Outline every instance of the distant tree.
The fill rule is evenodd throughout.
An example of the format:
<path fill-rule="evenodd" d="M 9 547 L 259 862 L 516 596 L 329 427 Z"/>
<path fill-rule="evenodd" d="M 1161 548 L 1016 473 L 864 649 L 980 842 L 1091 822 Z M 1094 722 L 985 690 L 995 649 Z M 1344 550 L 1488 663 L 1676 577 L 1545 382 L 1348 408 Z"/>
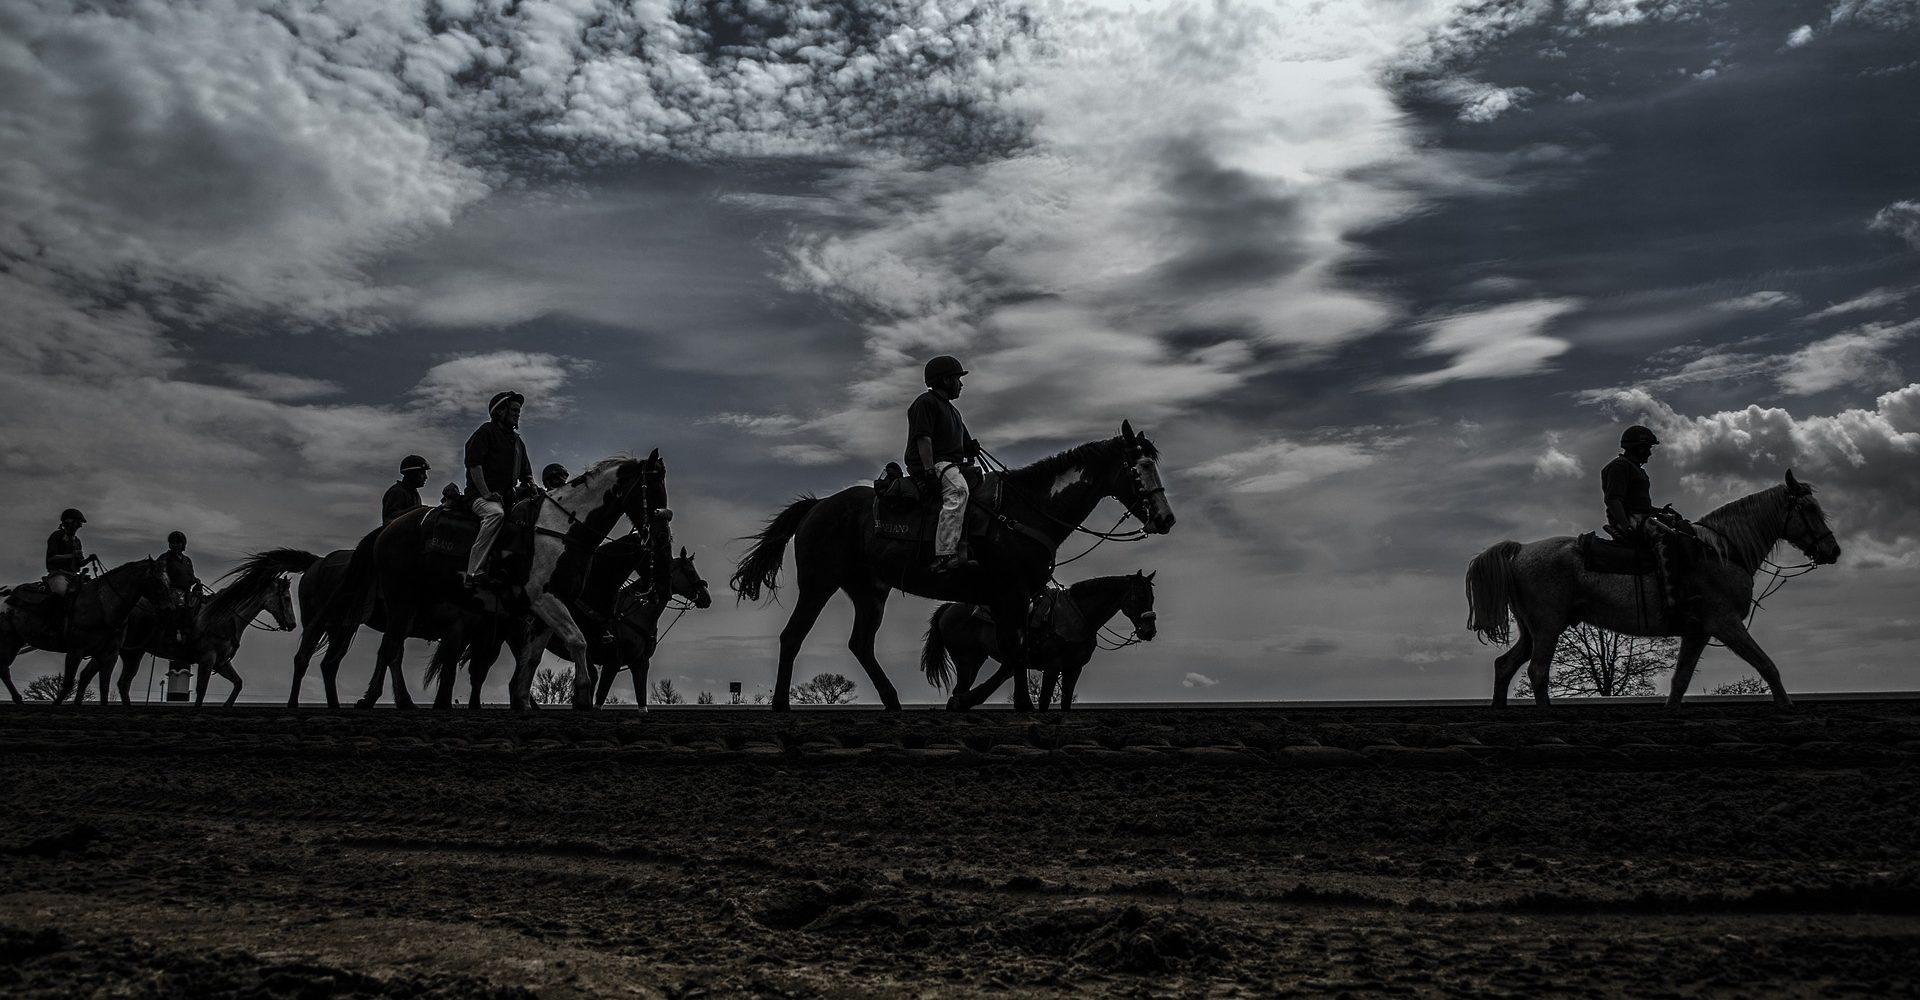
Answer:
<path fill-rule="evenodd" d="M 1676 638 L 1627 636 L 1581 622 L 1563 632 L 1556 650 L 1550 676 L 1550 697 L 1606 697 L 1656 694 L 1655 679 L 1673 668 L 1679 643 Z M 1522 672 L 1515 689 L 1515 698 L 1530 698 L 1533 694 L 1529 678 Z"/>
<path fill-rule="evenodd" d="M 710 705 L 715 704 L 715 699 L 713 694 L 708 691 L 701 691 L 696 698 L 696 703 L 700 705 Z"/>
<path fill-rule="evenodd" d="M 765 692 L 755 692 L 752 697 L 752 703 L 758 705 L 767 704 L 769 700 L 769 695 Z"/>
<path fill-rule="evenodd" d="M 1043 684 L 1043 673 L 1039 671 L 1023 671 L 1025 682 L 1031 702 L 1037 708 L 1048 708 L 1048 703 L 1041 702 L 1041 696 Z M 1015 699 L 1010 687 L 1007 698 L 1010 702 Z"/>
<path fill-rule="evenodd" d="M 532 686 L 532 697 L 537 704 L 557 705 L 570 703 L 572 697 L 574 669 L 570 666 L 565 668 L 543 668 L 537 673 Z"/>
<path fill-rule="evenodd" d="M 58 673 L 38 676 L 21 691 L 26 700 L 51 702 L 59 695 L 62 679 Z M 86 702 L 89 693 L 86 687 L 77 687 L 75 694 L 76 702 Z"/>
<path fill-rule="evenodd" d="M 654 683 L 651 692 L 651 701 L 656 704 L 667 705 L 685 704 L 685 696 L 675 689 L 671 679 L 664 678 Z"/>
<path fill-rule="evenodd" d="M 822 673 L 803 683 L 791 688 L 791 698 L 793 702 L 801 704 L 834 705 L 850 704 L 857 699 L 855 682 L 837 673 Z"/>
<path fill-rule="evenodd" d="M 1767 684 L 1757 676 L 1749 674 L 1736 680 L 1721 684 L 1711 689 L 1709 693 L 1719 695 L 1770 695 L 1771 691 Z"/>

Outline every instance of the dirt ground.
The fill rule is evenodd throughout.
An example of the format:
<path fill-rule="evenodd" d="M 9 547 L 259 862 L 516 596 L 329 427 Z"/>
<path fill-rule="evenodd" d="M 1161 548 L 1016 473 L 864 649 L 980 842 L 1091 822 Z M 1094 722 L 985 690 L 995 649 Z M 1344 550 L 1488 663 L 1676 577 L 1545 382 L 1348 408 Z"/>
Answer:
<path fill-rule="evenodd" d="M 874 712 L 432 713 L 27 707 L 0 709 L 0 990 L 8 997 L 1017 996 L 1911 996 L 1920 979 L 1920 702 L 1817 702 L 1784 714 L 1760 705 L 1614 706 L 1077 712 L 1070 716 Z"/>

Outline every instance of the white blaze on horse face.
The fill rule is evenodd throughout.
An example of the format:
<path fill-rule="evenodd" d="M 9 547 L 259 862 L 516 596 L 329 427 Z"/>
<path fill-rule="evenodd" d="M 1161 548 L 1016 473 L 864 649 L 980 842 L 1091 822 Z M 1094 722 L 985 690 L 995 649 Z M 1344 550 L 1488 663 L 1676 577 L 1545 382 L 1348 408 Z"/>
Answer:
<path fill-rule="evenodd" d="M 1050 497 L 1057 497 L 1069 488 L 1080 483 L 1084 480 L 1084 469 L 1080 467 L 1075 467 L 1057 477 L 1050 490 Z"/>

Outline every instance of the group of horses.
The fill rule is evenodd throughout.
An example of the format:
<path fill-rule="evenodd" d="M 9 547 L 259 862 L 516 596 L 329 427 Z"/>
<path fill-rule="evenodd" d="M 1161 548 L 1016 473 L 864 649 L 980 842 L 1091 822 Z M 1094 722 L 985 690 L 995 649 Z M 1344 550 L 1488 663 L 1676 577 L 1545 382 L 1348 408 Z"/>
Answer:
<path fill-rule="evenodd" d="M 436 707 L 450 707 L 456 668 L 468 666 L 473 707 L 503 646 L 515 656 L 508 698 L 515 709 L 533 708 L 532 679 L 545 651 L 574 663 L 572 705 L 585 709 L 605 702 L 617 671 L 628 669 L 641 705 L 660 614 L 675 601 L 706 608 L 712 600 L 687 550 L 673 554 L 664 462 L 657 449 L 645 458 L 611 457 L 528 503 L 504 559 L 521 585 L 512 603 L 477 598 L 459 579 L 465 553 L 431 552 L 433 508 L 417 508 L 325 558 L 296 549 L 274 549 L 248 557 L 201 608 L 184 644 L 155 612 L 170 600 L 157 562 L 140 559 L 105 572 L 81 587 L 65 630 L 53 630 L 45 613 L 11 605 L 0 612 L 0 678 L 18 702 L 8 668 L 27 645 L 66 654 L 61 695 L 97 676 L 104 702 L 113 658 L 123 662 L 118 688 L 125 703 L 136 665 L 144 655 L 199 665 L 198 702 L 214 672 L 241 688 L 231 660 L 245 630 L 263 610 L 285 631 L 296 627 L 289 575 L 300 574 L 299 609 L 306 626 L 296 655 L 289 706 L 296 706 L 311 657 L 325 647 L 320 669 L 328 707 L 338 707 L 337 669 L 359 626 L 383 633 L 365 705 L 376 701 L 389 681 L 396 705 L 412 706 L 401 663 L 407 637 L 438 642 L 427 675 Z M 1123 421 L 1120 435 L 1083 444 L 1020 468 L 992 469 L 993 488 L 975 493 L 987 515 L 968 539 L 972 563 L 945 574 L 931 571 L 925 541 L 882 533 L 875 524 L 876 488 L 862 483 L 825 497 L 802 495 L 774 516 L 753 541 L 728 582 L 743 601 L 774 593 L 791 542 L 798 596 L 781 634 L 772 708 L 788 709 L 795 657 L 829 599 L 842 592 L 855 606 L 849 648 L 886 709 L 899 710 L 900 698 L 875 656 L 875 639 L 892 590 L 941 601 L 928 624 L 921 664 L 928 681 L 951 690 L 948 708 L 969 709 L 1030 668 L 1045 671 L 1042 706 L 1059 680 L 1065 708 L 1102 627 L 1121 614 L 1134 626 L 1122 642 L 1150 640 L 1155 632 L 1151 573 L 1095 578 L 1061 590 L 1053 583 L 1061 546 L 1074 535 L 1138 538 L 1170 532 L 1175 523 L 1152 441 Z M 1817 564 L 1836 561 L 1840 550 L 1813 491 L 1788 472 L 1784 483 L 1729 503 L 1697 522 L 1708 553 L 1700 581 L 1706 602 L 1698 626 L 1685 625 L 1633 578 L 1596 573 L 1584 565 L 1574 538 L 1498 543 L 1471 561 L 1467 577 L 1470 628 L 1484 640 L 1510 641 L 1509 617 L 1518 621 L 1518 638 L 1495 662 L 1494 704 L 1503 704 L 1513 675 L 1526 664 L 1537 701 L 1547 701 L 1547 674 L 1561 631 L 1583 621 L 1632 635 L 1680 635 L 1681 649 L 1670 700 L 1679 702 L 1706 642 L 1716 638 L 1753 666 L 1782 704 L 1789 701 L 1775 666 L 1745 629 L 1755 578 L 1778 541 L 1790 542 Z M 1124 535 L 1087 529 L 1083 522 L 1107 499 L 1116 500 L 1141 527 Z M 1035 603 L 1068 609 L 1074 630 L 1031 627 Z M 1034 709 L 1025 680 L 1012 686 L 1016 710 Z M 983 684 L 976 677 L 989 656 L 1001 665 Z M 622 517 L 633 531 L 608 541 Z"/>

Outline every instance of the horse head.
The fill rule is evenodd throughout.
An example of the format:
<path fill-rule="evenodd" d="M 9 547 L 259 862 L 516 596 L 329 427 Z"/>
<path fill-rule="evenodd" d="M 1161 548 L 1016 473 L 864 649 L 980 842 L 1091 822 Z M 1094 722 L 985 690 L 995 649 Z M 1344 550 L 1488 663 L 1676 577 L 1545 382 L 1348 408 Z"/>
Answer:
<path fill-rule="evenodd" d="M 1136 433 L 1128 421 L 1123 421 L 1121 438 L 1127 474 L 1122 477 L 1114 495 L 1140 522 L 1147 533 L 1164 534 L 1170 532 L 1176 520 L 1157 468 L 1158 451 L 1144 434 Z"/>
<path fill-rule="evenodd" d="M 1842 553 L 1812 486 L 1799 482 L 1790 468 L 1785 474 L 1785 487 L 1787 510 L 1781 535 L 1816 564 L 1824 565 L 1836 562 Z"/>
<path fill-rule="evenodd" d="M 263 609 L 273 617 L 278 630 L 290 632 L 297 628 L 291 584 L 285 576 L 276 577 L 274 588 L 268 593 Z"/>
<path fill-rule="evenodd" d="M 694 557 L 682 546 L 679 556 L 672 563 L 670 578 L 672 596 L 689 598 L 696 609 L 706 609 L 712 604 L 707 582 L 701 577 L 694 564 Z"/>
<path fill-rule="evenodd" d="M 1137 571 L 1129 581 L 1129 585 L 1121 600 L 1121 610 L 1133 625 L 1135 635 L 1142 641 L 1152 641 L 1157 633 L 1157 616 L 1154 610 L 1154 596 L 1153 579 L 1156 574 Z"/>

